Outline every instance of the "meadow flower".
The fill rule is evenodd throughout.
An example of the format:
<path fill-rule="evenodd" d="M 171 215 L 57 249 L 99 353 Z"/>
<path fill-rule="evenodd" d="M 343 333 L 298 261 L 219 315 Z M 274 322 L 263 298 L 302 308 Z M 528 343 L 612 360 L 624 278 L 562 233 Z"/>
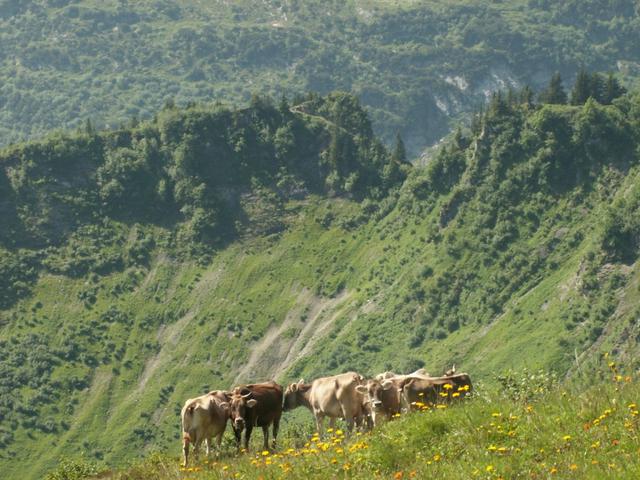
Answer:
<path fill-rule="evenodd" d="M 487 465 L 485 469 L 486 472 L 490 473 L 494 471 L 494 466 L 492 465 Z"/>
<path fill-rule="evenodd" d="M 571 440 L 573 438 L 570 435 L 566 435 L 562 437 L 565 442 L 567 442 Z"/>
<path fill-rule="evenodd" d="M 443 388 L 447 390 L 449 390 L 453 388 L 453 385 L 448 383 L 444 385 L 443 384 Z"/>
<path fill-rule="evenodd" d="M 264 456 L 269 456 L 270 454 L 271 453 L 267 450 L 265 450 L 261 452 L 261 455 Z"/>

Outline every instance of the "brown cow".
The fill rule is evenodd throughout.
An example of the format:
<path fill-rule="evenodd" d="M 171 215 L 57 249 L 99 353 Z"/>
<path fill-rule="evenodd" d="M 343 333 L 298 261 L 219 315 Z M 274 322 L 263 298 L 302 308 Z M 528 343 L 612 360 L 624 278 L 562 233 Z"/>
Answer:
<path fill-rule="evenodd" d="M 248 450 L 251 434 L 254 426 L 262 426 L 264 441 L 264 449 L 269 450 L 269 426 L 273 423 L 273 438 L 272 447 L 275 448 L 280 419 L 282 414 L 283 394 L 282 386 L 274 382 L 254 384 L 237 387 L 230 394 L 230 415 L 238 449 L 240 446 L 242 433 L 245 429 L 245 436 L 244 447 Z"/>
<path fill-rule="evenodd" d="M 195 398 L 186 401 L 181 412 L 184 466 L 186 467 L 188 462 L 190 442 L 194 444 L 194 453 L 197 459 L 201 442 L 205 440 L 206 454 L 209 457 L 210 451 L 211 438 L 215 436 L 219 450 L 222 438 L 229 416 L 229 407 L 228 398 L 223 391 L 212 391 L 205 395 Z"/>
<path fill-rule="evenodd" d="M 305 384 L 303 380 L 288 386 L 285 392 L 284 403 L 284 411 L 291 410 L 300 406 L 306 406 L 314 415 L 318 433 L 322 434 L 324 417 L 329 417 L 331 428 L 335 423 L 335 419 L 342 418 L 346 421 L 348 432 L 352 431 L 354 422 L 360 425 L 365 418 L 367 413 L 364 406 L 364 398 L 355 388 L 364 381 L 362 376 L 354 372 L 349 372 L 343 374 L 316 379 L 310 384 Z"/>
<path fill-rule="evenodd" d="M 448 402 L 465 397 L 470 394 L 472 387 L 471 381 L 468 374 L 464 373 L 445 377 L 421 378 L 414 377 L 406 379 L 401 386 L 404 403 L 410 408 L 416 408 L 416 403 L 433 404 Z"/>
<path fill-rule="evenodd" d="M 368 407 L 373 427 L 379 423 L 381 418 L 391 419 L 396 414 L 400 413 L 401 407 L 401 396 L 399 388 L 401 380 L 388 379 L 383 382 L 374 379 L 368 381 L 363 385 L 357 385 L 356 390 L 365 396 L 365 401 Z"/>

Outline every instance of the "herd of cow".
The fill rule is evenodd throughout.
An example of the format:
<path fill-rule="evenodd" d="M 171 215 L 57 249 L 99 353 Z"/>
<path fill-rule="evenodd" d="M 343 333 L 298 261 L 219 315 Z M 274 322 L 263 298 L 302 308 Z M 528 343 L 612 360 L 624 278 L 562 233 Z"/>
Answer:
<path fill-rule="evenodd" d="M 195 455 L 204 440 L 208 456 L 210 452 L 211 440 L 215 436 L 219 449 L 227 421 L 231 421 L 238 448 L 240 448 L 242 432 L 245 431 L 244 446 L 247 450 L 254 426 L 262 427 L 264 438 L 264 449 L 269 450 L 269 426 L 273 426 L 272 448 L 274 449 L 282 413 L 303 405 L 314 414 L 318 433 L 322 435 L 324 418 L 328 416 L 332 429 L 337 418 L 345 419 L 349 433 L 355 425 L 361 428 L 372 428 L 383 419 L 391 419 L 402 411 L 407 411 L 427 405 L 457 400 L 470 394 L 472 386 L 468 373 L 456 374 L 455 366 L 440 377 L 432 377 L 422 369 L 406 375 L 399 375 L 387 371 L 369 380 L 354 372 L 319 378 L 310 383 L 302 381 L 289 385 L 283 392 L 283 387 L 273 381 L 269 382 L 239 386 L 230 391 L 215 390 L 199 397 L 187 400 L 181 411 L 184 465 L 188 464 L 190 444 L 194 445 Z"/>

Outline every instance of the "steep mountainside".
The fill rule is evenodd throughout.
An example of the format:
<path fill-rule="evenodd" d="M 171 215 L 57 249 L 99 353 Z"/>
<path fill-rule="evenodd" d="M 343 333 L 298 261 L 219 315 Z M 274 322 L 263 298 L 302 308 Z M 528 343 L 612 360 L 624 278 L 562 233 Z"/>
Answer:
<path fill-rule="evenodd" d="M 312 91 L 324 93 L 337 89 L 355 92 L 370 110 L 376 129 L 389 144 L 399 129 L 413 154 L 447 134 L 449 120 L 474 109 L 495 90 L 530 83 L 537 88 L 557 69 L 570 81 L 580 66 L 602 71 L 615 71 L 623 75 L 637 75 L 640 68 L 640 22 L 636 0 L 521 0 L 505 2 L 458 0 L 453 2 L 365 0 L 335 1 L 254 0 L 218 1 L 182 0 L 0 0 L 0 141 L 0 145 L 39 136 L 53 128 L 74 129 L 90 119 L 97 125 L 117 125 L 135 118 L 148 118 L 172 97 L 178 102 L 246 102 L 253 92 L 275 96 Z"/>
<path fill-rule="evenodd" d="M 80 453 L 115 465 L 151 449 L 176 450 L 180 402 L 196 393 L 241 382 L 271 378 L 283 381 L 354 369 L 368 375 L 385 369 L 408 370 L 423 366 L 434 373 L 455 362 L 483 383 L 507 368 L 543 368 L 570 375 L 584 371 L 607 350 L 636 371 L 640 366 L 638 346 L 640 203 L 640 96 L 622 96 L 606 107 L 590 99 L 583 105 L 533 105 L 527 97 L 497 95 L 467 134 L 457 133 L 426 168 L 412 168 L 403 161 L 401 144 L 390 154 L 372 134 L 367 116 L 352 96 L 334 93 L 327 97 L 308 96 L 301 104 L 275 106 L 259 97 L 246 109 L 209 108 L 164 109 L 154 121 L 111 132 L 61 135 L 5 149 L 0 155 L 0 210 L 4 220 L 0 251 L 0 468 L 8 477 L 35 476 L 53 466 L 59 456 Z"/>

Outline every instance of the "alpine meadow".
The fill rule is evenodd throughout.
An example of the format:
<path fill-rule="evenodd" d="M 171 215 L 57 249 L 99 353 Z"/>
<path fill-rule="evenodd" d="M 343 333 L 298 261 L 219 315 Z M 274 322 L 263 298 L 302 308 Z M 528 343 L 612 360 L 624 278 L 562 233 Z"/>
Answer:
<path fill-rule="evenodd" d="M 640 7 L 632 0 L 396 1 L 186 1 L 0 0 L 0 478 L 61 480 L 104 478 L 124 480 L 386 478 L 522 478 L 631 479 L 640 477 L 640 91 Z M 191 443 L 197 449 L 214 410 L 222 413 L 223 443 L 187 457 Z M 272 444 L 257 431 L 245 447 L 238 439 L 263 421 L 265 408 L 271 410 Z M 316 398 L 324 393 L 340 406 L 339 414 Z M 379 395 L 393 395 L 393 410 Z M 265 390 L 277 400 L 267 406 Z"/>

